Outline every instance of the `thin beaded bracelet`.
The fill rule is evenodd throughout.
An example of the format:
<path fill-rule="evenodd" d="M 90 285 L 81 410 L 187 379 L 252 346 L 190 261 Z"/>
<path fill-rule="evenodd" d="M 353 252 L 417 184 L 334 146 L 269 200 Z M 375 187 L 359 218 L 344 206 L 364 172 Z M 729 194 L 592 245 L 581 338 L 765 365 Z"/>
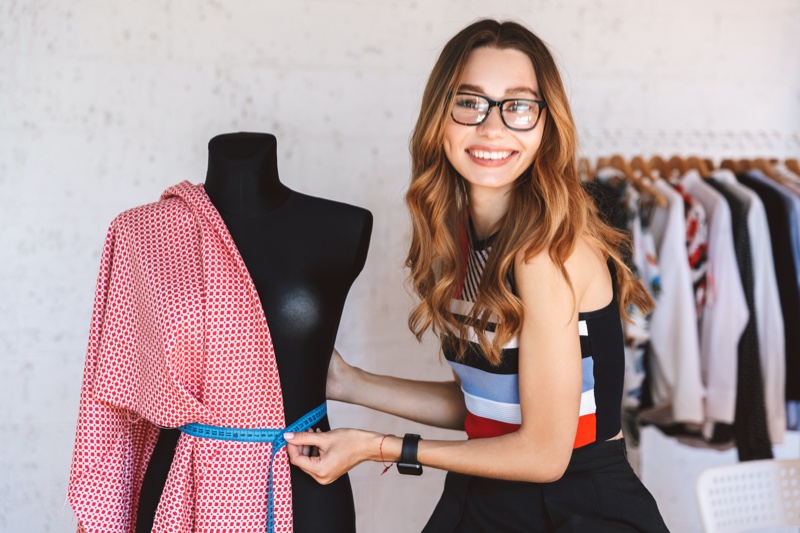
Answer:
<path fill-rule="evenodd" d="M 387 465 L 383 455 L 382 448 L 385 439 L 390 436 L 393 437 L 396 435 L 392 434 L 387 434 L 383 436 L 380 442 L 379 448 L 381 460 L 383 464 L 384 468 L 380 475 L 385 474 L 391 467 L 393 463 L 390 463 Z"/>

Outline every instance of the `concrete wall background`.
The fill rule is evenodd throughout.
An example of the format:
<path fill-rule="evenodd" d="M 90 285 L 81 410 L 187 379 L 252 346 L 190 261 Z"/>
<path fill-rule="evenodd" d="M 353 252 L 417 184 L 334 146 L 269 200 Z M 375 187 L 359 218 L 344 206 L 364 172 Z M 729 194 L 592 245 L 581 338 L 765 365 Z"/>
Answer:
<path fill-rule="evenodd" d="M 0 531 L 66 532 L 74 529 L 74 518 L 64 505 L 93 291 L 103 237 L 109 221 L 122 210 L 157 199 L 163 189 L 181 180 L 204 181 L 207 141 L 219 132 L 268 131 L 277 135 L 282 180 L 293 189 L 366 207 L 376 216 L 368 264 L 351 290 L 337 345 L 351 362 L 375 371 L 419 378 L 447 375 L 431 339 L 419 347 L 405 327 L 410 301 L 403 288 L 408 222 L 402 199 L 409 175 L 407 144 L 427 74 L 445 41 L 473 19 L 484 16 L 520 19 L 550 44 L 562 68 L 586 155 L 642 153 L 796 157 L 800 152 L 800 4 L 794 0 L 765 0 L 755 9 L 745 0 L 651 0 L 359 1 L 145 0 L 124 2 L 0 0 L 0 366 Z M 429 468 L 421 480 L 380 473 L 379 465 L 366 464 L 352 472 L 360 531 L 418 532 L 436 502 L 444 475 Z M 700 530 L 691 488 L 699 467 L 734 460 L 723 454 L 689 451 L 646 433 L 641 454 L 644 479 L 656 496 L 673 531 Z M 432 430 L 352 406 L 332 405 L 332 423 L 396 433 L 419 430 L 429 437 L 454 438 L 458 433 Z M 784 453 L 798 455 L 800 446 L 790 440 Z"/>

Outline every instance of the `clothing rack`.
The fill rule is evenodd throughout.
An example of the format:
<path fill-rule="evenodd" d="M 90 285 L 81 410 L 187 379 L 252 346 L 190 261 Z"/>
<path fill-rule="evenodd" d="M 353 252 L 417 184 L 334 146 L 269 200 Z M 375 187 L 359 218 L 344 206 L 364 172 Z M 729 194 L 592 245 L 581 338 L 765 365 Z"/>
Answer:
<path fill-rule="evenodd" d="M 701 177 L 708 177 L 721 168 L 738 173 L 757 171 L 776 183 L 787 185 L 796 193 L 800 184 L 800 165 L 797 158 L 800 153 L 800 134 L 775 132 L 690 132 L 684 135 L 671 135 L 667 132 L 646 132 L 642 130 L 602 130 L 601 132 L 583 133 L 584 146 L 594 143 L 593 149 L 603 146 L 614 150 L 597 151 L 593 157 L 585 155 L 579 159 L 578 166 L 582 179 L 590 182 L 600 168 L 614 169 L 622 179 L 644 196 L 648 196 L 658 205 L 665 206 L 667 201 L 653 184 L 662 179 L 673 182 L 691 170 L 695 170 Z M 636 153 L 704 154 L 687 156 L 681 155 L 629 156 L 632 150 Z M 635 450 L 631 461 L 638 471 L 638 455 Z M 687 145 L 687 150 L 669 150 L 669 146 Z M 636 151 L 636 147 L 658 146 L 658 149 Z M 743 158 L 743 153 L 761 154 L 757 157 Z"/>
<path fill-rule="evenodd" d="M 655 155 L 648 157 L 639 155 L 631 158 L 627 158 L 618 153 L 610 156 L 600 156 L 593 160 L 586 157 L 581 157 L 578 166 L 580 170 L 582 179 L 588 181 L 592 181 L 595 175 L 605 174 L 604 183 L 616 183 L 618 184 L 613 186 L 619 189 L 619 183 L 625 183 L 624 187 L 628 190 L 632 189 L 638 191 L 642 198 L 650 198 L 654 204 L 664 207 L 669 203 L 663 195 L 671 191 L 664 189 L 672 189 L 663 183 L 659 184 L 658 182 L 665 182 L 677 187 L 684 197 L 681 203 L 686 204 L 688 210 L 689 201 L 696 202 L 690 198 L 694 193 L 691 189 L 691 185 L 684 181 L 684 177 L 690 172 L 695 172 L 694 183 L 699 184 L 714 176 L 720 176 L 716 173 L 722 169 L 727 169 L 735 174 L 740 175 L 750 172 L 755 172 L 760 175 L 762 179 L 781 186 L 781 189 L 796 197 L 800 197 L 800 165 L 796 156 L 782 158 L 774 157 L 756 157 L 752 158 L 732 157 L 723 158 L 707 157 L 703 157 L 695 155 L 687 156 L 679 155 L 665 156 Z M 698 299 L 698 318 L 705 317 L 709 309 L 703 301 Z M 798 356 L 792 352 L 789 351 L 788 336 L 787 332 L 786 358 Z M 774 348 L 764 347 L 767 351 L 762 352 L 762 358 L 768 353 L 775 354 Z M 772 396 L 773 413 L 776 403 L 776 396 Z M 762 338 L 780 338 L 773 335 L 762 335 Z M 792 329 L 794 320 L 792 318 L 790 323 L 785 326 Z M 617 182 L 610 182 L 606 181 L 610 175 Z M 771 299 L 774 301 L 777 299 L 778 292 L 776 291 Z M 751 267 L 748 259 L 746 270 L 749 272 Z M 713 268 L 709 272 L 709 280 L 712 279 Z M 698 194 L 703 191 L 696 188 L 700 185 L 694 186 Z M 752 292 L 752 278 L 750 278 L 749 285 Z M 790 397 L 795 398 L 797 393 L 795 390 Z M 777 385 L 772 390 L 777 394 L 778 389 Z M 737 335 L 741 333 L 743 335 L 744 330 L 737 330 Z M 783 383 L 783 381 L 772 381 L 773 384 L 779 383 Z M 747 228 L 748 226 L 740 224 L 740 228 Z M 728 174 L 731 181 L 734 181 L 732 175 Z M 722 185 L 718 185 L 715 187 L 718 191 Z M 743 185 L 737 183 L 737 186 L 748 188 Z M 715 260 L 712 258 L 710 265 L 713 265 Z M 765 382 L 762 387 L 766 387 L 769 385 Z M 797 259 L 795 255 L 795 267 L 796 269 Z M 743 212 L 740 207 L 738 212 L 741 214 Z M 799 143 L 797 152 L 800 152 L 800 145 Z M 703 188 L 711 188 L 704 184 Z M 712 291 L 710 283 L 708 291 Z M 794 412 L 798 412 L 796 404 Z M 739 419 L 738 414 L 736 418 L 738 424 Z M 795 279 L 792 283 L 796 284 L 796 277 Z M 795 421 L 795 427 L 790 429 L 797 429 Z M 701 294 L 705 293 L 705 289 L 700 293 Z M 718 282 L 723 278 L 717 278 Z M 766 292 L 762 292 L 762 296 L 766 294 Z M 762 365 L 766 363 L 762 359 Z M 796 398 L 793 403 L 797 404 Z M 737 176 L 739 180 L 744 179 Z M 736 259 L 734 256 L 733 260 L 735 263 Z M 738 281 L 738 270 L 736 277 Z M 717 265 L 721 264 L 716 260 Z M 784 277 L 784 284 L 787 279 Z M 728 198 L 728 202 L 733 201 Z M 770 220 L 770 224 L 775 221 Z M 751 312 L 755 314 L 755 309 Z M 707 193 L 700 196 L 704 197 Z M 772 421 L 776 420 L 773 416 Z M 748 250 L 751 250 L 748 244 Z M 787 379 L 787 388 L 789 382 Z M 744 451 L 747 454 L 749 450 Z M 757 318 L 756 314 L 752 315 Z M 747 382 L 746 378 L 743 383 Z M 770 240 L 768 236 L 766 240 Z M 703 258 L 703 262 L 707 261 Z M 696 268 L 693 264 L 692 268 Z M 739 378 L 741 380 L 742 373 Z M 765 449 L 761 449 L 766 453 Z M 692 278 L 696 280 L 699 278 Z M 710 299 L 709 302 L 714 301 Z M 792 317 L 796 316 L 794 313 Z M 740 448 L 740 455 L 742 451 Z"/>

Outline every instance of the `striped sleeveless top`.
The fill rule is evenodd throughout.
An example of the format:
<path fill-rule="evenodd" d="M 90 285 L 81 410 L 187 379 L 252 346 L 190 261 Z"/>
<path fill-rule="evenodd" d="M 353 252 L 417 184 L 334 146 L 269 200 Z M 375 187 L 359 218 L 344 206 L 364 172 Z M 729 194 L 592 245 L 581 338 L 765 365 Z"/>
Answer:
<path fill-rule="evenodd" d="M 624 344 L 617 300 L 616 273 L 613 264 L 608 261 L 614 285 L 614 297 L 606 307 L 595 311 L 579 314 L 578 333 L 580 339 L 582 362 L 582 392 L 574 449 L 598 441 L 604 441 L 616 435 L 621 429 L 620 417 L 624 371 Z M 514 336 L 503 348 L 499 366 L 491 366 L 478 343 L 475 331 L 471 325 L 466 329 L 467 341 L 464 356 L 459 358 L 459 342 L 449 335 L 443 338 L 442 347 L 445 358 L 459 377 L 468 413 L 464 425 L 469 439 L 499 436 L 516 431 L 521 423 L 518 370 L 519 352 L 519 338 Z M 458 320 L 466 323 L 479 289 L 481 276 L 489 256 L 494 236 L 477 241 L 470 223 L 471 239 L 464 239 L 466 271 L 459 295 L 451 301 L 451 311 Z M 506 279 L 506 285 L 512 293 L 517 294 L 512 270 Z M 484 331 L 491 343 L 495 324 L 490 322 Z"/>

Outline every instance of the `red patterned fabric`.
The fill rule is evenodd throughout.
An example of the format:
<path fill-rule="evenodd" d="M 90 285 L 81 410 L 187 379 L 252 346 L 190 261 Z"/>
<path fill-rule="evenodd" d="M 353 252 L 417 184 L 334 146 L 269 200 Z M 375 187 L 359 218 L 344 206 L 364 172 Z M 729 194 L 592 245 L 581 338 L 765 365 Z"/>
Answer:
<path fill-rule="evenodd" d="M 256 289 L 230 235 L 202 186 L 183 182 L 166 190 L 159 201 L 124 212 L 112 222 L 105 242 L 96 292 L 80 402 L 80 408 L 68 497 L 84 532 L 127 533 L 134 531 L 139 489 L 159 431 L 157 426 L 174 427 L 193 422 L 239 428 L 285 428 L 281 388 L 271 338 Z M 181 434 L 152 531 L 177 533 L 230 531 L 267 532 L 269 443 L 249 443 L 203 439 Z M 280 450 L 274 464 L 275 532 L 292 532 L 291 480 L 286 450 Z"/>

